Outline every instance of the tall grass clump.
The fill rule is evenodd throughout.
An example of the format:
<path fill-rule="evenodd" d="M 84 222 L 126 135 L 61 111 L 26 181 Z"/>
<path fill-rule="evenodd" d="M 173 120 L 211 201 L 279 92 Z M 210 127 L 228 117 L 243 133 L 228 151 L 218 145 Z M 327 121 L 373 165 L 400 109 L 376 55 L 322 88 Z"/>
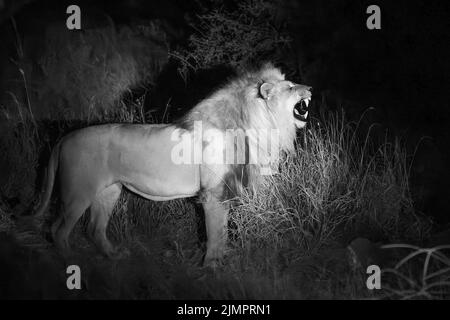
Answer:
<path fill-rule="evenodd" d="M 4 171 L 0 175 L 0 194 L 6 199 L 14 199 L 17 203 L 17 210 L 24 210 L 29 204 L 35 193 L 35 181 L 38 174 L 36 170 L 39 162 L 39 157 L 45 142 L 40 138 L 37 127 L 32 114 L 22 107 L 16 99 L 17 107 L 20 117 L 13 119 L 5 108 L 0 109 L 0 117 L 4 118 L 3 122 L 4 126 L 0 138 L 0 167 Z"/>
<path fill-rule="evenodd" d="M 280 174 L 265 178 L 256 192 L 248 192 L 239 200 L 240 204 L 231 213 L 232 246 L 236 252 L 244 258 L 244 264 L 252 264 L 256 262 L 259 269 L 286 266 L 338 243 L 342 245 L 353 237 L 361 236 L 377 240 L 420 239 L 426 230 L 426 226 L 414 212 L 408 184 L 408 159 L 405 151 L 398 140 L 387 141 L 381 146 L 377 147 L 371 144 L 369 131 L 361 142 L 358 136 L 358 124 L 347 122 L 343 114 L 331 114 L 311 125 L 298 140 L 295 154 L 287 156 L 281 164 Z"/>

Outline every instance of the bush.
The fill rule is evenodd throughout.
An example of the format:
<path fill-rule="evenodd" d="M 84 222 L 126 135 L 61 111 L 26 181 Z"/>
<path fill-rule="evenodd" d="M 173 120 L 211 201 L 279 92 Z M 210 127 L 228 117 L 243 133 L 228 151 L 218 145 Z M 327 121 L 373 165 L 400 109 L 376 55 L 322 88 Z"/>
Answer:
<path fill-rule="evenodd" d="M 26 36 L 23 47 L 20 35 L 16 35 L 18 44 L 16 61 L 17 69 L 22 76 L 14 87 L 9 89 L 13 94 L 2 92 L 4 105 L 12 107 L 7 111 L 17 115 L 16 104 L 30 108 L 37 119 L 87 119 L 97 113 L 101 114 L 107 109 L 115 109 L 125 95 L 135 89 L 147 90 L 169 58 L 165 32 L 154 22 L 133 26 L 115 26 L 112 22 L 105 27 L 74 32 L 69 31 L 62 25 L 49 25 L 42 37 L 42 48 L 37 49 L 27 45 Z M 23 87 L 27 89 L 23 94 Z"/>
<path fill-rule="evenodd" d="M 156 41 L 155 37 L 161 38 L 164 34 L 158 29 L 143 32 L 139 29 L 126 27 L 116 28 L 113 24 L 103 29 L 96 29 L 88 30 L 84 33 L 72 33 L 68 40 L 67 35 L 60 33 L 51 34 L 47 36 L 46 50 L 39 63 L 44 73 L 44 81 L 37 90 L 40 97 L 57 105 L 64 105 L 65 111 L 77 115 L 82 115 L 114 107 L 115 103 L 119 102 L 123 95 L 131 89 L 150 83 L 157 75 L 167 59 L 167 50 Z"/>
<path fill-rule="evenodd" d="M 188 49 L 172 52 L 171 55 L 180 61 L 181 66 L 179 70 L 185 80 L 189 71 L 195 71 L 223 64 L 231 66 L 237 69 L 254 65 L 266 59 L 276 63 L 280 58 L 282 49 L 291 41 L 283 26 L 277 19 L 277 2 L 262 0 L 246 0 L 237 4 L 235 10 L 217 9 L 198 15 L 189 25 L 196 31 L 188 39 Z"/>

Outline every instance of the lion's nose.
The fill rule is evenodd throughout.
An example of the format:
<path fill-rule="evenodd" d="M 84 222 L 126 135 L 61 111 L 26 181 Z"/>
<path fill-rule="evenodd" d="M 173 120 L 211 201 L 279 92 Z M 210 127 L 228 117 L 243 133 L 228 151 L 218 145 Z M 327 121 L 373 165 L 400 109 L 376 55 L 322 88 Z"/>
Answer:
<path fill-rule="evenodd" d="M 311 94 L 312 92 L 312 87 L 304 86 L 303 91 L 304 92 Z"/>
<path fill-rule="evenodd" d="M 303 85 L 297 85 L 296 87 L 297 91 L 300 95 L 300 96 L 304 97 L 311 96 L 312 87 L 307 86 Z"/>

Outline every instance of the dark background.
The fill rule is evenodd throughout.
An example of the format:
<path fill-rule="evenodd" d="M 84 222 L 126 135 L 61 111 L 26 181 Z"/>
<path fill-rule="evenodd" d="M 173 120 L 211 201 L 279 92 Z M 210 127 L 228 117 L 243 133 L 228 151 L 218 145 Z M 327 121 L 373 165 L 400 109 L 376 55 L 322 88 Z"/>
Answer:
<path fill-rule="evenodd" d="M 319 100 L 325 98 L 330 109 L 343 107 L 350 118 L 358 119 L 366 108 L 374 107 L 375 111 L 370 111 L 368 121 L 380 123 L 375 134 L 384 136 L 386 129 L 389 135 L 397 135 L 405 141 L 411 155 L 417 149 L 412 171 L 412 179 L 419 209 L 434 217 L 443 224 L 449 220 L 448 208 L 450 196 L 448 164 L 450 153 L 449 107 L 448 100 L 450 67 L 449 62 L 449 1 L 355 1 L 351 0 L 331 1 L 299 1 L 289 0 L 280 2 L 279 19 L 285 22 L 287 30 L 293 41 L 286 55 L 285 72 L 292 75 L 293 80 L 313 86 L 315 97 Z M 17 52 L 14 33 L 11 24 L 11 17 L 15 18 L 19 34 L 28 40 L 28 50 L 39 52 L 47 25 L 60 23 L 65 24 L 67 5 L 76 4 L 82 8 L 82 29 L 93 29 L 107 25 L 110 17 L 116 25 L 130 25 L 137 21 L 158 19 L 167 36 L 170 50 L 185 46 L 189 36 L 193 31 L 188 23 L 204 6 L 215 7 L 218 2 L 204 2 L 176 0 L 152 1 L 134 0 L 112 1 L 82 1 L 30 0 L 26 1 L 3 1 L 3 7 L 0 13 L 1 60 L 0 79 L 0 92 L 7 90 L 16 74 L 12 71 L 10 58 L 16 58 Z M 176 62 L 170 60 L 157 78 L 152 80 L 150 86 L 154 89 L 143 91 L 139 87 L 131 88 L 133 96 L 150 95 L 145 104 L 146 109 L 161 110 L 168 99 L 182 111 L 190 107 L 223 79 L 227 72 L 216 72 L 191 78 L 191 83 L 187 86 L 177 72 Z M 381 9 L 382 30 L 367 30 L 366 25 L 366 7 L 376 3 Z M 228 0 L 223 6 L 229 8 L 237 5 Z M 298 61 L 296 70 L 288 69 Z"/>

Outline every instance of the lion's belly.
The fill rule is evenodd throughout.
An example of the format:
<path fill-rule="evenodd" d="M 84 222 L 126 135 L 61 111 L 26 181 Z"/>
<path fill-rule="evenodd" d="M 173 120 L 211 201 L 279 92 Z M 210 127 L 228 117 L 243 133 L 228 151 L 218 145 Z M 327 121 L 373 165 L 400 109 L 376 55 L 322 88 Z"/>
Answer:
<path fill-rule="evenodd" d="M 147 167 L 145 169 L 128 171 L 124 170 L 120 180 L 122 184 L 132 191 L 146 198 L 157 201 L 160 201 L 194 196 L 198 192 L 200 187 L 198 166 L 193 166 L 181 168 L 177 167 L 156 165 Z"/>
<path fill-rule="evenodd" d="M 115 172 L 116 178 L 119 181 L 130 190 L 146 198 L 158 201 L 194 196 L 200 190 L 200 177 L 198 164 L 175 164 L 172 158 L 172 151 L 176 142 L 171 140 L 170 135 L 172 131 L 169 127 L 165 128 L 157 127 L 144 135 L 139 131 L 139 127 L 133 127 L 138 130 L 129 130 L 129 128 L 122 131 L 121 137 L 112 144 L 114 148 L 110 154 L 108 163 L 111 170 Z M 129 139 L 122 139 L 125 135 Z M 148 126 L 145 130 L 149 130 Z"/>

